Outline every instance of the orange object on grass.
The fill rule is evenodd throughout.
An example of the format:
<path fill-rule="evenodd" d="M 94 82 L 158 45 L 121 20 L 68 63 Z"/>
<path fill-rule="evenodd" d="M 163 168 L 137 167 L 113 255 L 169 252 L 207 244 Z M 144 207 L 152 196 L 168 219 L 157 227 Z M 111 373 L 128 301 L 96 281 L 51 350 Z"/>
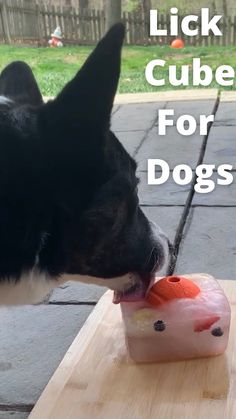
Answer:
<path fill-rule="evenodd" d="M 164 278 L 163 278 L 155 283 L 150 290 L 147 295 L 146 300 L 152 305 L 156 306 L 177 298 L 190 298 L 194 299 L 200 292 L 200 288 L 196 284 L 190 280 L 184 277 L 178 276 L 169 276 Z"/>
<path fill-rule="evenodd" d="M 185 45 L 183 40 L 181 39 L 176 39 L 172 41 L 171 46 L 173 48 L 184 48 Z"/>

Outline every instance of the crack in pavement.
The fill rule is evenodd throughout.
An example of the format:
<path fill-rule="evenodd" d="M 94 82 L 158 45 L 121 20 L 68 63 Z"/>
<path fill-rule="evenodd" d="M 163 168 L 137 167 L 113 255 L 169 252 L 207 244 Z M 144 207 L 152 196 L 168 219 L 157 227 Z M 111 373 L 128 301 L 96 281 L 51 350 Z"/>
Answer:
<path fill-rule="evenodd" d="M 135 150 L 133 156 L 134 160 L 137 155 L 139 151 L 144 143 L 150 132 L 154 127 L 157 122 L 158 122 L 159 112 L 160 109 L 158 107 L 156 117 L 154 119 L 150 127 L 145 130 L 144 135 L 140 143 Z M 166 109 L 168 102 L 165 102 L 162 108 L 162 109 Z"/>
<path fill-rule="evenodd" d="M 49 305 L 75 305 L 84 306 L 86 305 L 91 306 L 95 306 L 97 303 L 97 301 L 86 301 L 88 302 L 82 301 L 78 301 L 74 300 L 68 301 L 61 301 L 53 300 L 55 301 L 50 301 L 46 304 Z"/>
<path fill-rule="evenodd" d="M 8 411 L 14 412 L 29 413 L 34 408 L 34 404 L 15 403 L 3 404 L 4 403 L 0 404 L 0 411 L 5 412 L 10 412 Z"/>

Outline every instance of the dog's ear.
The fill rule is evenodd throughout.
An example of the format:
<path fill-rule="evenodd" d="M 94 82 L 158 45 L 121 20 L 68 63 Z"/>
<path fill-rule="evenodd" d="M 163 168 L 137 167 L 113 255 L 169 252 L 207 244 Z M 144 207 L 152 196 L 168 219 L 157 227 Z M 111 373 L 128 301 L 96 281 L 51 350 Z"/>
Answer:
<path fill-rule="evenodd" d="M 10 64 L 4 69 L 0 75 L 0 94 L 7 97 L 11 99 L 18 104 L 26 104 L 36 106 L 42 105 L 43 101 L 40 91 L 35 78 L 30 67 L 26 63 L 19 61 L 15 61 Z"/>
<path fill-rule="evenodd" d="M 120 23 L 112 27 L 100 42 L 72 81 L 69 82 L 54 101 L 48 104 L 50 108 L 50 120 L 60 124 L 60 118 L 64 124 L 66 120 L 68 124 L 75 125 L 78 123 L 95 124 L 101 127 L 108 127 L 114 98 L 116 92 L 120 74 L 121 50 L 124 37 L 124 25 Z"/>

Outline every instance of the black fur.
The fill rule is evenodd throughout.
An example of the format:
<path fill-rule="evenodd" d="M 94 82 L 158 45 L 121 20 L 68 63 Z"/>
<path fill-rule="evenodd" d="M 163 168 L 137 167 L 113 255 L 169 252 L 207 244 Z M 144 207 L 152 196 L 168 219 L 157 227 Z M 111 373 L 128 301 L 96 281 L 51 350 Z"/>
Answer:
<path fill-rule="evenodd" d="M 137 192 L 136 164 L 109 129 L 111 112 L 119 78 L 121 50 L 124 34 L 124 27 L 120 24 L 113 27 L 99 44 L 76 76 L 62 91 L 54 101 L 44 104 L 35 79 L 27 64 L 20 62 L 11 63 L 0 75 L 0 95 L 4 95 L 12 99 L 12 103 L 0 105 L 0 280 L 10 276 L 17 280 L 23 272 L 31 269 L 35 266 L 53 276 L 69 273 L 109 278 L 132 272 L 137 272 L 144 276 L 162 265 L 164 254 L 162 242 L 153 236 L 149 222 L 139 208 Z"/>

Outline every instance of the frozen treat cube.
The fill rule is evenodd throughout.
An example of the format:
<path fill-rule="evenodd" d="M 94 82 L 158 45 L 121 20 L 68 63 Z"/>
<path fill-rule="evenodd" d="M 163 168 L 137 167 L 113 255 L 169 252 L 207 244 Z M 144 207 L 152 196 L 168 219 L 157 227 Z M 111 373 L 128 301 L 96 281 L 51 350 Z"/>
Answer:
<path fill-rule="evenodd" d="M 193 274 L 185 276 L 175 276 L 163 278 L 156 281 L 144 298 L 140 298 L 129 301 L 121 300 L 121 307 L 127 346 L 130 357 L 136 362 L 152 362 L 182 360 L 193 358 L 206 357 L 222 354 L 227 347 L 231 315 L 229 303 L 221 287 L 213 277 L 205 274 Z"/>

